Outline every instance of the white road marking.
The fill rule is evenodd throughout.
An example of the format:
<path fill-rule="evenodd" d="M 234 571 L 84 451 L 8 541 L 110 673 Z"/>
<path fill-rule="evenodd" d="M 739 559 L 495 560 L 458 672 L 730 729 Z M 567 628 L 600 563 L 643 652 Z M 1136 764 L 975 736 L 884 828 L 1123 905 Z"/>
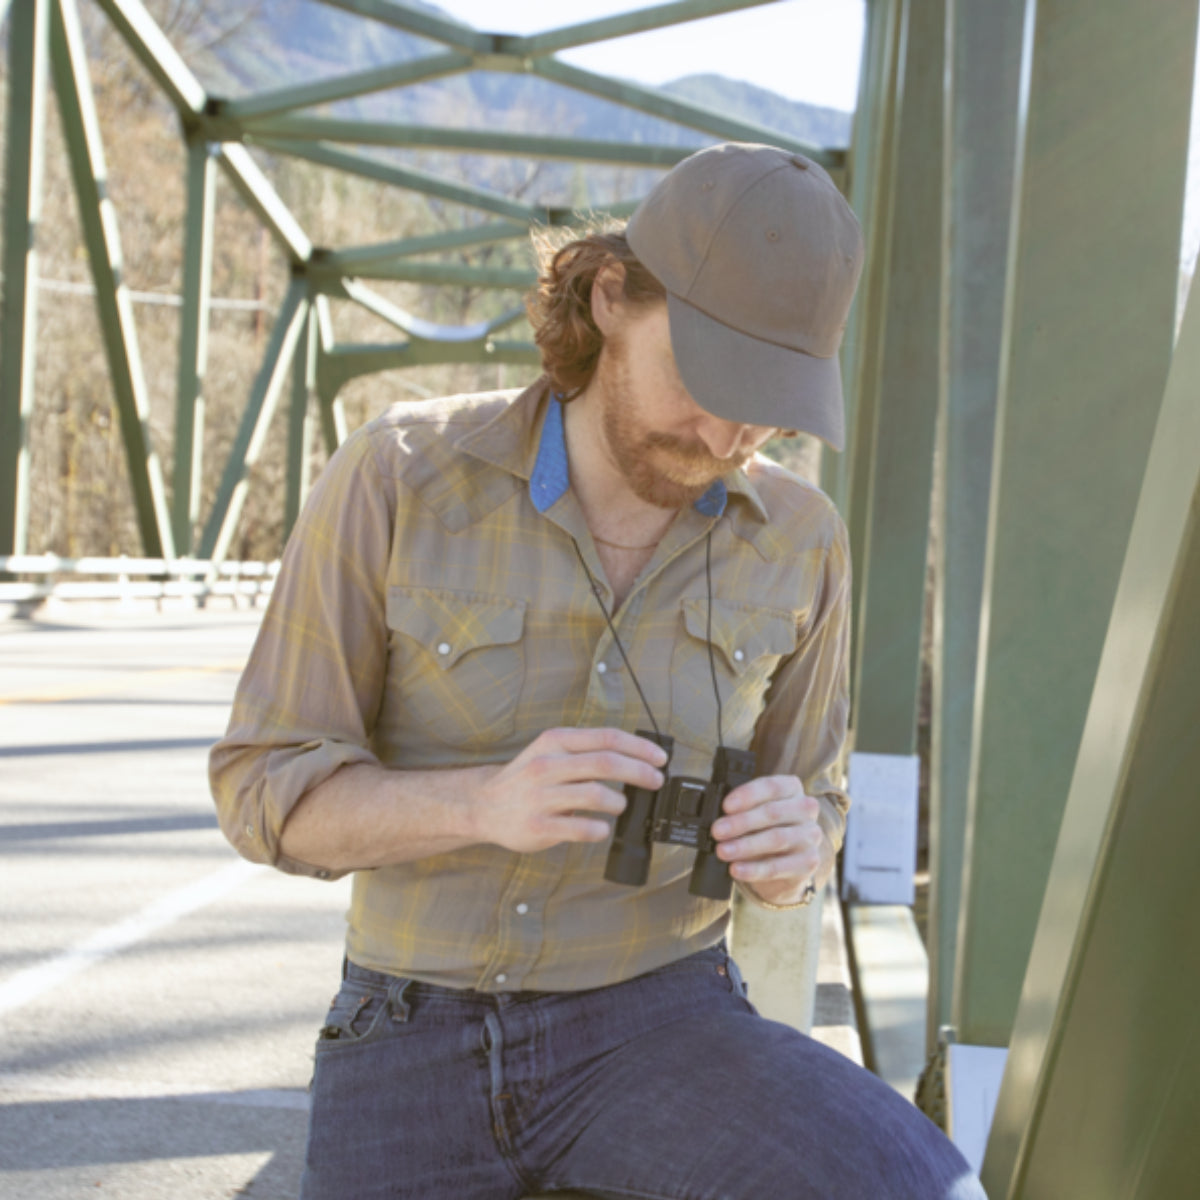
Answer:
<path fill-rule="evenodd" d="M 307 1090 L 300 1087 L 229 1089 L 222 1090 L 209 1085 L 159 1081 L 132 1081 L 124 1079 L 69 1078 L 26 1073 L 0 1075 L 0 1108 L 6 1097 L 49 1096 L 74 1100 L 170 1100 L 244 1107 L 299 1111 L 307 1111 L 311 1102 Z"/>
<path fill-rule="evenodd" d="M 96 963 L 114 955 L 172 923 L 220 898 L 266 868 L 258 864 L 239 860 L 179 890 L 166 894 L 117 924 L 101 930 L 82 943 L 43 963 L 23 971 L 0 985 L 0 1014 L 19 1008 Z"/>

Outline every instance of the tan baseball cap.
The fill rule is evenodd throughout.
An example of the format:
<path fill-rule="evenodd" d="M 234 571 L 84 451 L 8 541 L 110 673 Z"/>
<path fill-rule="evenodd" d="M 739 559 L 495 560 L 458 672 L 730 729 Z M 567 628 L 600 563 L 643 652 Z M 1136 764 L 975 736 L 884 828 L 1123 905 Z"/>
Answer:
<path fill-rule="evenodd" d="M 704 149 L 675 166 L 644 199 L 629 220 L 625 234 L 634 253 L 667 290 L 672 349 L 685 386 L 703 409 L 732 421 L 798 430 L 813 434 L 840 451 L 845 441 L 842 387 L 837 353 L 864 259 L 860 223 L 827 173 L 810 158 L 764 145 L 729 143 Z"/>

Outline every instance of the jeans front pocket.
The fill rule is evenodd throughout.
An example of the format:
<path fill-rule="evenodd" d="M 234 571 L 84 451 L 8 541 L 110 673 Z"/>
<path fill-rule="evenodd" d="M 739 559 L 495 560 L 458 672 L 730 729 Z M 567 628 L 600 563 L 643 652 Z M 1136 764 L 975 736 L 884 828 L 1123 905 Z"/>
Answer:
<path fill-rule="evenodd" d="M 345 979 L 330 1008 L 318 1037 L 317 1052 L 322 1053 L 334 1048 L 366 1044 L 398 1031 L 408 1022 L 410 1008 L 404 994 L 413 981 L 405 977 L 395 977 L 387 982 L 351 977 Z"/>

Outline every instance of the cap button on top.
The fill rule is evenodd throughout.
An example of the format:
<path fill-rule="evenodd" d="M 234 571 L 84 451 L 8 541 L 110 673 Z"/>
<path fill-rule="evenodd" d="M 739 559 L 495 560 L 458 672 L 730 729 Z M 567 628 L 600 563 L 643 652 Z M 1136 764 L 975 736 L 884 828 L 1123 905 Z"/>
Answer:
<path fill-rule="evenodd" d="M 802 156 L 797 154 L 792 156 L 791 162 L 801 170 L 808 170 L 810 165 L 807 159 Z"/>

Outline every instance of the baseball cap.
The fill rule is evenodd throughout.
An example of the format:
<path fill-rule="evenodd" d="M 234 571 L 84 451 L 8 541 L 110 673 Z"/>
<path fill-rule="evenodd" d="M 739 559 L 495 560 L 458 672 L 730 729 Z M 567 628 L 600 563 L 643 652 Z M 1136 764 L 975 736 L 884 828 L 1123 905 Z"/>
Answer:
<path fill-rule="evenodd" d="M 807 431 L 840 450 L 845 440 L 842 386 L 837 353 L 863 262 L 863 239 L 858 220 L 826 171 L 805 156 L 765 145 L 727 143 L 707 148 L 682 161 L 657 183 L 630 218 L 625 233 L 633 253 L 666 288 L 672 347 L 680 375 L 691 396 L 707 411 L 730 421 Z"/>

